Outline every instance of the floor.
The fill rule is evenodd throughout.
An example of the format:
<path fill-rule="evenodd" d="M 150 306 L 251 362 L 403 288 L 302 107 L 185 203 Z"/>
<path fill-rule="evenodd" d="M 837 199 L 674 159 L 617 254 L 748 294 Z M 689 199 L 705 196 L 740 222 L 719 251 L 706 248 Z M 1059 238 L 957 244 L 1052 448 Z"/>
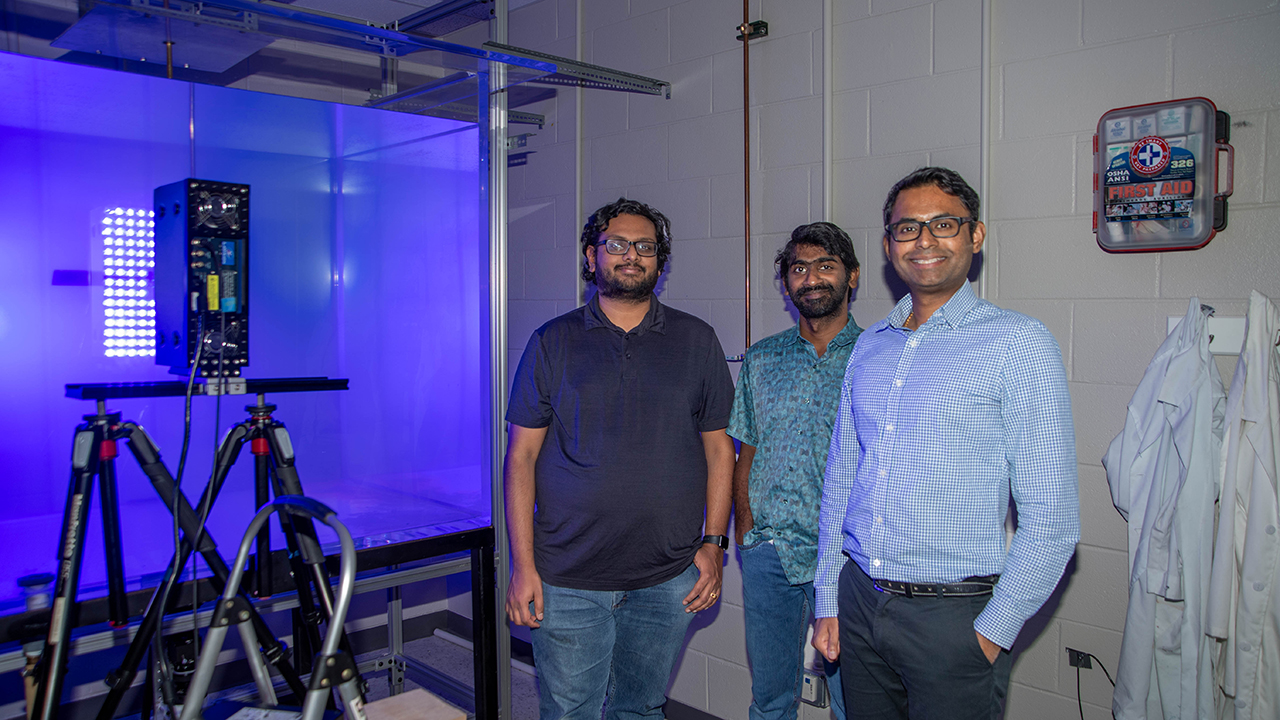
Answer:
<path fill-rule="evenodd" d="M 405 643 L 405 654 L 422 661 L 441 672 L 468 684 L 473 685 L 473 656 L 471 650 L 439 637 L 432 636 Z M 506 717 L 510 720 L 538 720 L 538 697 L 535 677 L 518 664 L 513 664 L 511 675 L 512 685 L 511 711 Z M 388 696 L 389 688 L 385 675 L 368 677 L 369 689 L 367 697 L 370 702 Z M 419 687 L 411 682 L 406 682 L 406 688 Z"/>

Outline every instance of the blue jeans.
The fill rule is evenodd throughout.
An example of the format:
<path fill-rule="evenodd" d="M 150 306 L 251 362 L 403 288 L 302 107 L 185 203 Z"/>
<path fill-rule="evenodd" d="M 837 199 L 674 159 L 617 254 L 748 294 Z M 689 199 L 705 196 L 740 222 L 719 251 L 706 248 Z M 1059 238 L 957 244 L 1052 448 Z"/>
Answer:
<path fill-rule="evenodd" d="M 812 582 L 796 585 L 789 584 L 773 543 L 763 541 L 738 548 L 742 567 L 746 641 L 752 680 L 752 701 L 749 711 L 750 720 L 796 720 L 802 690 L 804 646 L 814 607 L 814 588 Z M 826 664 L 828 687 L 833 709 L 838 720 L 844 720 L 845 712 L 838 665 Z"/>
<path fill-rule="evenodd" d="M 653 587 L 624 591 L 592 591 L 557 587 L 543 583 L 544 616 L 540 627 L 530 631 L 539 682 L 540 720 L 600 720 L 602 707 L 606 708 L 605 720 L 634 720 L 638 718 L 662 719 L 667 686 L 694 613 L 686 613 L 682 602 L 699 578 L 699 571 L 692 563 L 680 576 Z"/>

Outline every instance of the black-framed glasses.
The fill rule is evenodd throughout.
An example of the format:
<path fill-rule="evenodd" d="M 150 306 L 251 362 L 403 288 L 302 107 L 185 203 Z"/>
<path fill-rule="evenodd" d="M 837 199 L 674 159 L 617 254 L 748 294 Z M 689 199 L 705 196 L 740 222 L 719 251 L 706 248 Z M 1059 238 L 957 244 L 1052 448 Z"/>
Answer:
<path fill-rule="evenodd" d="M 656 241 L 644 240 L 632 241 L 616 238 L 611 238 L 597 243 L 596 246 L 604 246 L 607 253 L 613 255 L 625 255 L 631 247 L 634 247 L 637 255 L 643 257 L 652 257 L 657 255 L 658 245 Z"/>
<path fill-rule="evenodd" d="M 908 242 L 917 240 L 926 226 L 931 234 L 935 239 L 948 239 L 958 235 L 962 226 L 966 223 L 974 222 L 974 217 L 939 216 L 926 221 L 907 219 L 885 226 L 886 232 L 896 242 Z"/>

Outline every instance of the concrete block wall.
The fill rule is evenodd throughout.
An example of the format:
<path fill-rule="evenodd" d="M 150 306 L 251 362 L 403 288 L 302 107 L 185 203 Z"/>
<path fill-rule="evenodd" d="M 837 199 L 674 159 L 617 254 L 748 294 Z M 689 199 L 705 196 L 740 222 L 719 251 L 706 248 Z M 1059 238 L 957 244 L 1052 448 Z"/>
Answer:
<path fill-rule="evenodd" d="M 1198 3 L 1191 0 L 992 0 L 991 117 L 988 243 L 983 257 L 987 298 L 1041 319 L 1059 339 L 1071 384 L 1078 445 L 1083 532 L 1076 557 L 1052 599 L 1024 632 L 1018 644 L 1006 718 L 1056 720 L 1077 717 L 1075 669 L 1067 665 L 1066 646 L 1096 654 L 1114 674 L 1124 623 L 1127 587 L 1126 528 L 1111 501 L 1100 457 L 1123 423 L 1125 407 L 1165 331 L 1165 316 L 1183 314 L 1192 294 L 1217 307 L 1219 316 L 1243 315 L 1250 287 L 1280 300 L 1280 256 L 1273 239 L 1280 222 L 1280 43 L 1280 10 L 1274 0 Z M 714 324 L 728 354 L 743 351 L 742 68 L 735 26 L 742 21 L 739 0 L 589 0 L 580 19 L 573 0 L 540 0 L 511 12 L 511 43 L 573 57 L 580 33 L 585 61 L 672 81 L 673 99 L 584 90 L 582 144 L 577 144 L 573 91 L 540 105 L 552 123 L 531 140 L 528 165 L 510 170 L 511 254 L 509 355 L 512 370 L 532 329 L 576 305 L 577 235 L 583 219 L 574 213 L 574 167 L 582 162 L 584 212 L 623 194 L 653 203 L 672 218 L 676 245 L 659 297 Z M 891 183 L 925 163 L 951 166 L 977 186 L 981 170 L 982 0 L 834 0 L 833 208 L 822 208 L 822 5 L 820 0 L 750 0 L 750 18 L 769 21 L 769 37 L 751 43 L 752 340 L 791 326 L 796 316 L 775 281 L 771 257 L 796 224 L 831 218 L 851 233 L 864 271 L 852 312 L 864 327 L 884 317 L 902 291 L 880 248 L 881 203 Z M 1091 232 L 1092 136 L 1098 118 L 1110 108 L 1197 95 L 1207 96 L 1232 115 L 1237 171 L 1229 228 L 1206 247 L 1195 252 L 1113 255 L 1099 249 Z M 729 720 L 746 719 L 750 681 L 742 636 L 741 581 L 735 556 L 728 562 L 723 603 L 698 619 L 670 689 L 673 699 Z M 1080 692 L 1086 718 L 1109 718 L 1111 686 L 1097 669 L 1081 673 Z M 827 713 L 804 706 L 803 719 L 827 718 Z"/>
<path fill-rule="evenodd" d="M 1056 335 L 1067 362 L 1077 434 L 1083 536 L 1070 574 L 1033 623 L 1045 629 L 1036 637 L 1021 637 L 1007 717 L 1076 718 L 1076 672 L 1066 661 L 1066 646 L 1097 654 L 1114 674 L 1123 631 L 1128 571 L 1126 525 L 1113 507 L 1100 457 L 1123 424 L 1126 405 L 1165 332 L 1167 315 L 1184 315 L 1191 295 L 1217 308 L 1219 316 L 1243 316 L 1250 288 L 1280 300 L 1280 260 L 1264 228 L 1280 220 L 1280 165 L 1276 164 L 1275 127 L 1280 121 L 1280 47 L 1261 38 L 1280 28 L 1276 2 L 1232 2 L 1215 4 L 1082 1 L 1070 3 L 993 3 L 993 140 L 991 156 L 988 296 L 997 303 L 1040 317 Z M 1099 116 L 1111 108 L 1193 96 L 1206 96 L 1232 115 L 1236 178 L 1228 228 L 1201 251 L 1113 256 L 1100 250 L 1092 237 L 1092 136 Z M 1111 685 L 1095 670 L 1080 673 L 1085 718 L 1110 718 Z M 1235 358 L 1223 357 L 1217 362 L 1228 378 Z"/>

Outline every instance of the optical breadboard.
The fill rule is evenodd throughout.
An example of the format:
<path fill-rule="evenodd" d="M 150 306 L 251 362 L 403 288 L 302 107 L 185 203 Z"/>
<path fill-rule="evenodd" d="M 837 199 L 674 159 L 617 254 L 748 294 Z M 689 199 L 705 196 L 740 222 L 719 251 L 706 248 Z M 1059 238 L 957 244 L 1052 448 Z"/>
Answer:
<path fill-rule="evenodd" d="M 235 377 L 248 363 L 249 334 L 248 301 L 249 185 L 189 179 L 157 188 L 154 192 L 155 227 L 156 363 L 169 366 L 174 373 L 188 374 L 198 354 L 199 374 L 203 377 Z"/>

